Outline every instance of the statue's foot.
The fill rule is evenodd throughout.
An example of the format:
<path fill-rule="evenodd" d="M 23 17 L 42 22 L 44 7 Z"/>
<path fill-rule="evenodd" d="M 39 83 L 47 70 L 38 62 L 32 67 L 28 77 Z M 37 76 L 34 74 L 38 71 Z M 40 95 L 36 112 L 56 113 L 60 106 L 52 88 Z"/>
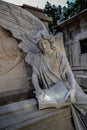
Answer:
<path fill-rule="evenodd" d="M 37 94 L 36 93 L 36 97 L 38 101 L 39 110 L 40 109 L 42 109 L 50 107 L 56 107 L 57 105 L 57 103 L 55 99 L 49 89 L 45 89 L 47 90 L 43 90 L 39 95 Z"/>

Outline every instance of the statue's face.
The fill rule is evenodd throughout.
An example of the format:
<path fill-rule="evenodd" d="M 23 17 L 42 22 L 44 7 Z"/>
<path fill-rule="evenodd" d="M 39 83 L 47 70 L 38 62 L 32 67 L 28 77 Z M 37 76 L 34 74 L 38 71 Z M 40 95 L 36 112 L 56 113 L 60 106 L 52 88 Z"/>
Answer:
<path fill-rule="evenodd" d="M 39 47 L 43 52 L 44 53 L 50 53 L 51 50 L 49 41 L 44 39 L 43 38 L 40 42 Z"/>

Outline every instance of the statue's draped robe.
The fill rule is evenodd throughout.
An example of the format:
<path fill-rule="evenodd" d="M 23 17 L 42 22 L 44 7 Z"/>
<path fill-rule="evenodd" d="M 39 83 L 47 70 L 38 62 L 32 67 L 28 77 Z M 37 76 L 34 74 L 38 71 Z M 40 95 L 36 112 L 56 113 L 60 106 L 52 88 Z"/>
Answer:
<path fill-rule="evenodd" d="M 53 55 L 53 56 L 54 61 L 50 62 L 52 61 L 49 59 L 53 57 L 47 57 L 46 55 L 40 54 L 36 55 L 34 59 L 33 66 L 33 68 L 34 74 L 35 72 L 37 76 L 38 74 L 38 79 L 40 80 L 40 84 L 44 90 L 45 87 L 46 88 L 52 87 L 60 81 L 64 83 L 66 88 L 70 89 L 68 85 L 68 87 L 66 86 L 67 82 L 66 74 L 67 72 L 71 72 L 72 73 L 71 69 L 69 65 L 65 55 L 59 50 L 58 51 L 56 50 Z M 76 130 L 87 130 L 87 96 L 81 89 L 76 82 L 76 103 L 72 103 L 71 107 L 72 105 L 72 111 L 73 119 Z"/>
<path fill-rule="evenodd" d="M 70 68 L 66 58 L 59 50 L 59 52 L 55 51 L 53 55 L 49 57 L 49 56 L 41 54 L 36 55 L 34 59 L 33 68 L 33 72 L 37 74 L 35 75 L 38 75 L 38 77 L 42 84 L 43 88 L 47 88 L 51 87 L 59 81 L 66 82 L 66 72 L 70 71 Z"/>

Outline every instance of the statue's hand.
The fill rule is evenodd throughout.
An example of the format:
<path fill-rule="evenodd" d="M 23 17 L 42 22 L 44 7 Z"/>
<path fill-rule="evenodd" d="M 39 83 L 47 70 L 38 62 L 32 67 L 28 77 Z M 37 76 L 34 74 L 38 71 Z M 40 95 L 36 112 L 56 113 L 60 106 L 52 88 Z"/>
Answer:
<path fill-rule="evenodd" d="M 71 88 L 73 89 L 70 89 L 65 97 L 65 100 L 69 99 L 67 98 L 70 97 L 71 102 L 74 103 L 76 102 L 75 93 L 76 93 L 76 89 L 75 88 Z"/>
<path fill-rule="evenodd" d="M 75 95 L 76 91 L 76 89 L 74 87 L 72 90 L 71 88 L 70 98 L 72 103 L 75 103 L 76 101 Z"/>

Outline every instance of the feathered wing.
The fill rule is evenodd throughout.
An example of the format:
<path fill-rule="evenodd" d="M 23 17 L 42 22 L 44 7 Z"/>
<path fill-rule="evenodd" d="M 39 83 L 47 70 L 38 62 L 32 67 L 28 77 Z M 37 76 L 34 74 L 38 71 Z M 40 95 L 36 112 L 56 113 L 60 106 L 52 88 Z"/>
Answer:
<path fill-rule="evenodd" d="M 46 30 L 46 29 L 43 23 L 37 18 L 27 11 L 23 9 L 22 8 L 12 4 L 2 1 L 0 1 L 0 26 L 7 30 L 9 30 L 16 39 L 20 40 L 20 42 L 19 46 L 24 52 L 29 53 L 30 53 L 30 56 L 26 56 L 30 58 L 32 57 L 39 51 L 37 47 L 36 47 L 34 43 L 35 43 L 35 41 L 33 37 L 34 37 L 39 30 Z M 28 63 L 32 64 L 31 61 L 33 60 L 26 58 L 27 61 L 28 59 Z"/>

